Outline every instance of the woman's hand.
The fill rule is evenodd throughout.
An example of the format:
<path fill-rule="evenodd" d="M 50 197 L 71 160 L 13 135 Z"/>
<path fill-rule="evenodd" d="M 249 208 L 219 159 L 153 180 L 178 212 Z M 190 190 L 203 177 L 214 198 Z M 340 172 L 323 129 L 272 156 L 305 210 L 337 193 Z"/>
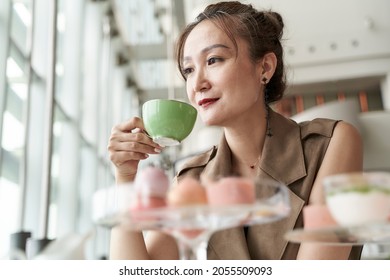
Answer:
<path fill-rule="evenodd" d="M 144 132 L 145 130 L 142 118 L 134 117 L 129 120 L 113 127 L 112 130 L 108 145 L 108 150 L 110 155 L 110 159 L 114 164 L 116 168 L 116 177 L 117 183 L 126 182 L 134 180 L 137 172 L 139 161 L 148 158 L 149 154 L 159 154 L 163 148 L 157 144 Z"/>

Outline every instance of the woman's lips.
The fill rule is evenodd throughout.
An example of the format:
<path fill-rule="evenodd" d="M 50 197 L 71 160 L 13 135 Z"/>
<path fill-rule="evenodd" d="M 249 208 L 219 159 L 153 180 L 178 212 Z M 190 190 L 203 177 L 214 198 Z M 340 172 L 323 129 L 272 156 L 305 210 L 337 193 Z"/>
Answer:
<path fill-rule="evenodd" d="M 216 102 L 219 98 L 207 98 L 200 100 L 198 103 L 199 106 L 202 107 L 206 107 Z"/>

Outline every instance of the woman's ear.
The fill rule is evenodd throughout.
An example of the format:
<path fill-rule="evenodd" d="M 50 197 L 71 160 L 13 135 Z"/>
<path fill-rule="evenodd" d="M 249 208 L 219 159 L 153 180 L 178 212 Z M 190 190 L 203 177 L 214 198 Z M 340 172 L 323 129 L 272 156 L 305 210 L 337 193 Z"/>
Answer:
<path fill-rule="evenodd" d="M 276 69 L 277 63 L 277 59 L 276 55 L 272 52 L 268 52 L 270 53 L 266 53 L 263 57 L 261 65 L 262 67 L 262 75 L 261 79 L 264 80 L 265 78 L 268 82 L 271 79 Z"/>

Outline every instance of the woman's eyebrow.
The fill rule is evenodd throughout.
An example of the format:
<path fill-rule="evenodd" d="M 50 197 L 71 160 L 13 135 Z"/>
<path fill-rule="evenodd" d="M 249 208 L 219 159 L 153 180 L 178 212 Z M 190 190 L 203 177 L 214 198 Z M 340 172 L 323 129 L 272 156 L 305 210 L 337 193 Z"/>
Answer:
<path fill-rule="evenodd" d="M 208 52 L 213 49 L 218 48 L 230 49 L 229 47 L 223 44 L 214 44 L 209 46 L 208 46 L 201 50 L 202 55 L 203 54 Z M 186 61 L 190 61 L 191 59 L 191 57 L 190 56 L 187 56 L 183 57 L 183 62 Z"/>

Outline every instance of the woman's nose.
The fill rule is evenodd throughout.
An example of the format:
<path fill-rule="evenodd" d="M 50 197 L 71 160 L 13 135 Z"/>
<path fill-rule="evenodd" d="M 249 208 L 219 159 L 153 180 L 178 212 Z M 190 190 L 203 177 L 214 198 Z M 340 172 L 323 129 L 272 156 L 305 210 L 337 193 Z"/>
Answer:
<path fill-rule="evenodd" d="M 207 91 L 210 87 L 210 82 L 208 81 L 207 74 L 202 70 L 200 70 L 195 73 L 193 83 L 193 88 L 194 92 L 202 92 Z"/>

